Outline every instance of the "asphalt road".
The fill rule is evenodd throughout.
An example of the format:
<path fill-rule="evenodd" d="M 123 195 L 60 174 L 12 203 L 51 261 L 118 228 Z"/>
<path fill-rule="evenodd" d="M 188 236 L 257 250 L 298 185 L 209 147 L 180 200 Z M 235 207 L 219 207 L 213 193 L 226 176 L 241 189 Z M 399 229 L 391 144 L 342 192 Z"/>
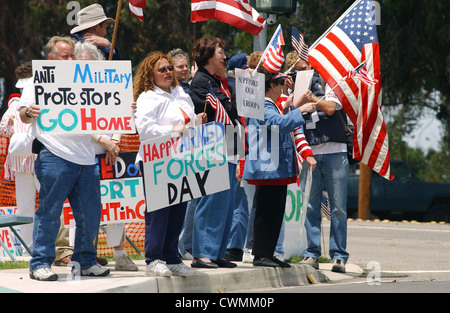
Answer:
<path fill-rule="evenodd" d="M 349 261 L 360 266 L 365 272 L 363 276 L 348 280 L 322 284 L 277 289 L 266 292 L 285 293 L 420 293 L 450 293 L 450 224 L 431 224 L 407 222 L 355 221 L 351 219 L 348 223 L 348 240 L 347 249 L 350 255 Z M 329 221 L 323 221 L 322 255 L 328 256 Z"/>

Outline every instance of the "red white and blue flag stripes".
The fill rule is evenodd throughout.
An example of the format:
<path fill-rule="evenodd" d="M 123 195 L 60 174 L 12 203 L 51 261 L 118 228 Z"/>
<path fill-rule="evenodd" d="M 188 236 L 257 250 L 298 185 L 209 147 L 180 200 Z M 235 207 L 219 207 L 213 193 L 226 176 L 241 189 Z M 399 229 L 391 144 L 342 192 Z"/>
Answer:
<path fill-rule="evenodd" d="M 375 10 L 372 0 L 357 0 L 309 49 L 309 58 L 311 66 L 321 75 L 330 87 L 334 88 L 334 92 L 341 102 L 346 113 L 355 127 L 353 142 L 354 146 L 354 158 L 361 161 L 384 178 L 391 180 L 393 177 L 390 173 L 388 138 L 386 127 L 381 112 L 381 82 L 379 49 L 376 29 Z M 372 85 L 367 85 L 356 80 L 347 78 L 348 72 L 358 67 L 362 62 L 366 63 L 367 77 L 372 77 L 378 82 Z"/>
<path fill-rule="evenodd" d="M 264 54 L 262 63 L 265 68 L 272 73 L 276 73 L 280 71 L 284 60 L 284 55 L 282 50 L 282 46 L 285 45 L 283 34 L 281 27 L 279 24 L 273 36 L 266 49 Z"/>
<path fill-rule="evenodd" d="M 215 19 L 228 24 L 245 31 L 255 36 L 259 34 L 265 25 L 265 21 L 254 8 L 250 6 L 248 0 L 191 0 L 191 22 L 195 22 Z"/>
<path fill-rule="evenodd" d="M 206 103 L 210 104 L 211 106 L 215 111 L 215 121 L 224 124 L 231 124 L 232 126 L 232 122 L 227 113 L 225 109 L 219 100 L 216 96 L 210 84 L 208 87 L 208 92 L 206 98 Z"/>
<path fill-rule="evenodd" d="M 144 17 L 143 16 L 143 9 L 147 8 L 146 7 L 146 0 L 129 0 L 129 7 L 132 15 L 136 17 L 141 21 L 143 21 Z"/>

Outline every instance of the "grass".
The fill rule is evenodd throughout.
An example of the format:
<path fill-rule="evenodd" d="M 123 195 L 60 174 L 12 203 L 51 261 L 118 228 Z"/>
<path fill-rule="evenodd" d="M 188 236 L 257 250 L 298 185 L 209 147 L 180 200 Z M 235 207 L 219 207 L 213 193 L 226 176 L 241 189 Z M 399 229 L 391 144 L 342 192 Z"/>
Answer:
<path fill-rule="evenodd" d="M 19 261 L 15 262 L 11 261 L 3 261 L 5 262 L 0 262 L 0 270 L 11 269 L 16 269 L 29 268 L 29 262 L 27 261 Z"/>
<path fill-rule="evenodd" d="M 29 262 L 27 261 L 19 261 L 15 262 L 11 261 L 7 261 L 1 262 L 0 260 L 0 270 L 17 269 L 29 268 Z M 146 258 L 138 254 L 129 254 L 129 257 L 133 260 L 143 260 Z M 100 256 L 106 258 L 108 262 L 112 262 L 115 260 L 114 259 L 113 255 L 110 255 L 106 256 Z"/>
<path fill-rule="evenodd" d="M 302 261 L 304 257 L 300 256 L 293 255 L 288 259 L 287 260 L 288 263 L 298 263 Z M 333 261 L 329 258 L 325 258 L 327 257 L 320 256 L 319 259 L 319 263 L 330 263 Z"/>

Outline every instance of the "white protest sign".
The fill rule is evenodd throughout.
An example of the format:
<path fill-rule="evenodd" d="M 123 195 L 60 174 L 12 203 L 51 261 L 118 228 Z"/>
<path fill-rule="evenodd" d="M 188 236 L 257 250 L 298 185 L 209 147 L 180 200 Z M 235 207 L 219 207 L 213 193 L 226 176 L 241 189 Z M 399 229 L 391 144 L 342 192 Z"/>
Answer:
<path fill-rule="evenodd" d="M 264 109 L 265 87 L 264 75 L 260 73 L 255 73 L 253 76 L 249 71 L 240 69 L 235 69 L 236 79 L 236 102 L 238 115 L 240 116 L 264 120 Z"/>
<path fill-rule="evenodd" d="M 296 102 L 299 97 L 303 95 L 306 91 L 310 89 L 313 75 L 314 74 L 314 70 L 307 70 L 303 71 L 297 71 L 294 90 L 294 100 L 293 98 L 294 103 Z"/>
<path fill-rule="evenodd" d="M 173 137 L 169 135 L 160 137 L 142 142 L 144 175 L 147 204 L 147 211 L 152 211 L 210 194 L 229 189 L 229 178 L 224 137 L 225 133 L 224 124 L 213 122 L 188 129 L 187 137 Z"/>
<path fill-rule="evenodd" d="M 131 105 L 133 97 L 131 61 L 78 61 L 32 60 L 35 103 L 42 110 L 34 126 L 37 134 L 50 133 L 56 134 L 125 133 L 135 133 L 134 117 Z"/>

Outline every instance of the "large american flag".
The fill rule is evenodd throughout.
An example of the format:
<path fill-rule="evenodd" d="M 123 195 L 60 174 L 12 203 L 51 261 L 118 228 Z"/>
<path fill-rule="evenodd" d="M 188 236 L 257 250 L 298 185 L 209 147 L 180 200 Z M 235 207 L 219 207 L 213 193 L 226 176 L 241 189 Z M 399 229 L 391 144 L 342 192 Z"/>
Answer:
<path fill-rule="evenodd" d="M 296 28 L 292 27 L 291 32 L 291 39 L 292 45 L 297 53 L 300 59 L 302 59 L 308 61 L 308 45 L 304 42 L 303 37 L 303 36 Z"/>
<path fill-rule="evenodd" d="M 262 57 L 262 65 L 268 70 L 273 73 L 279 72 L 281 68 L 284 61 L 284 55 L 282 50 L 282 46 L 285 45 L 281 25 L 278 26 Z"/>
<path fill-rule="evenodd" d="M 252 8 L 247 0 L 191 0 L 191 22 L 210 20 L 215 19 L 228 24 L 245 31 L 255 36 L 259 34 L 264 27 L 265 23 L 265 19 L 262 18 L 256 10 Z"/>
<path fill-rule="evenodd" d="M 208 85 L 208 93 L 206 97 L 206 103 L 210 104 L 211 106 L 215 111 L 215 121 L 224 124 L 232 124 L 232 122 L 227 113 L 225 109 L 219 100 L 216 96 L 211 86 L 212 85 Z"/>
<path fill-rule="evenodd" d="M 381 111 L 380 60 L 374 8 L 372 0 L 357 0 L 334 24 L 327 32 L 312 45 L 309 51 L 309 59 L 311 64 L 332 88 L 338 85 L 334 90 L 341 102 L 345 111 L 355 127 L 353 140 L 354 148 L 354 158 L 361 161 L 383 177 L 390 180 L 394 178 L 390 173 L 388 139 L 386 127 Z M 345 78 L 349 71 L 353 70 L 364 60 L 367 68 L 367 74 L 377 80 L 377 84 L 368 86 L 357 80 Z"/>
<path fill-rule="evenodd" d="M 136 17 L 141 21 L 143 21 L 144 17 L 143 16 L 143 9 L 147 8 L 146 7 L 146 0 L 129 0 L 129 7 L 132 15 Z"/>

